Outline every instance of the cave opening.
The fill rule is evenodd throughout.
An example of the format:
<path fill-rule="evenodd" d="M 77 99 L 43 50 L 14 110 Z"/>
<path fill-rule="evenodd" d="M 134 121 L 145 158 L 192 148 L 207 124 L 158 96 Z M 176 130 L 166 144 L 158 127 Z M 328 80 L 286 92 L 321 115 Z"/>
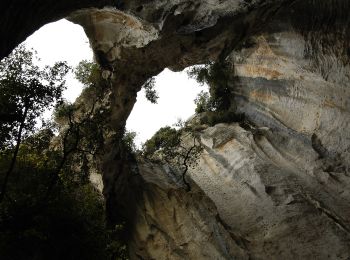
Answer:
<path fill-rule="evenodd" d="M 155 89 L 159 97 L 156 104 L 153 104 L 147 100 L 144 89 L 138 92 L 137 101 L 127 121 L 126 128 L 130 131 L 136 132 L 135 142 L 138 148 L 159 129 L 167 125 L 171 126 L 175 124 L 179 119 L 186 120 L 195 114 L 195 105 L 194 100 L 201 91 L 208 91 L 208 86 L 205 84 L 200 84 L 188 75 L 189 68 L 179 72 L 174 72 L 168 69 L 164 69 L 160 74 L 154 76 L 155 82 Z M 84 60 L 93 61 L 93 53 L 87 37 L 82 27 L 64 19 L 55 22 L 50 23 L 42 27 L 26 39 L 24 43 L 28 48 L 32 48 L 37 52 L 40 59 L 40 66 L 51 65 L 55 62 L 60 61 L 67 61 L 72 68 L 76 67 L 80 61 Z M 67 88 L 64 94 L 64 98 L 69 102 L 74 102 L 81 93 L 83 89 L 83 85 L 75 77 L 71 70 L 67 77 Z M 52 111 L 48 111 L 45 115 L 48 119 L 51 115 Z"/>
<path fill-rule="evenodd" d="M 98 213 L 108 212 L 112 225 L 117 229 L 130 225 L 127 239 L 133 259 L 233 259 L 349 259 L 349 141 L 349 113 L 348 12 L 349 6 L 346 0 L 304 1 L 244 1 L 236 6 L 230 1 L 194 1 L 180 3 L 172 1 L 129 1 L 117 8 L 79 10 L 73 20 L 84 27 L 106 76 L 121 72 L 115 78 L 111 100 L 113 110 L 108 123 L 115 131 L 105 139 L 106 150 L 95 162 L 103 176 L 104 194 L 107 210 L 96 209 Z M 160 120 L 164 114 L 167 120 L 164 124 L 171 125 L 180 117 L 184 120 L 193 113 L 195 94 L 202 89 L 194 86 L 193 97 L 180 87 L 186 85 L 176 76 L 188 81 L 186 72 L 171 73 L 166 66 L 178 72 L 193 64 L 204 63 L 227 55 L 234 49 L 229 57 L 233 72 L 224 86 L 230 86 L 232 91 L 222 91 L 231 102 L 219 112 L 236 112 L 245 121 L 234 120 L 227 122 L 212 120 L 213 124 L 202 124 L 194 127 L 204 148 L 197 165 L 189 171 L 179 171 L 168 162 L 161 163 L 131 156 L 121 139 L 126 122 L 129 129 L 143 135 L 136 141 L 140 144 L 153 134 L 145 129 L 149 127 L 159 128 L 153 120 Z M 141 86 L 149 77 L 154 77 L 159 96 L 158 106 L 147 102 Z M 23 238 L 34 237 L 36 241 L 48 239 L 34 229 L 29 229 Z M 171 114 L 170 110 L 178 112 L 185 107 L 185 97 L 193 105 L 188 115 Z M 58 227 L 67 227 L 72 231 L 77 230 L 77 222 L 57 220 Z M 87 159 L 83 157 L 80 168 L 73 164 L 73 168 L 86 172 Z M 208 105 L 208 115 L 226 117 Z M 181 173 L 187 174 L 191 189 L 186 189 L 185 181 L 181 181 Z M 56 252 L 70 255 L 59 259 L 68 259 L 72 256 L 66 246 Z M 11 252 L 19 253 L 23 244 L 20 240 Z M 69 235 L 58 232 L 63 241 L 69 240 Z M 26 213 L 24 218 L 29 224 L 32 216 Z M 68 45 L 72 57 L 78 53 Z M 21 252 L 31 251 L 36 246 L 31 246 Z M 134 122 L 141 126 L 140 130 L 132 126 Z M 98 244 L 92 243 L 89 249 L 97 248 Z M 161 108 L 164 102 L 171 110 Z M 2 225 L 0 216 L 0 229 L 11 225 Z M 44 151 L 39 151 L 39 158 L 43 157 Z M 59 53 L 50 49 L 50 55 Z M 173 131 L 166 129 L 172 138 Z M 23 203 L 22 213 L 28 203 Z M 90 220 L 99 219 L 94 214 Z M 57 36 L 56 29 L 49 29 Z M 46 46 L 54 45 L 42 42 Z M 89 250 L 77 250 L 85 253 Z"/>

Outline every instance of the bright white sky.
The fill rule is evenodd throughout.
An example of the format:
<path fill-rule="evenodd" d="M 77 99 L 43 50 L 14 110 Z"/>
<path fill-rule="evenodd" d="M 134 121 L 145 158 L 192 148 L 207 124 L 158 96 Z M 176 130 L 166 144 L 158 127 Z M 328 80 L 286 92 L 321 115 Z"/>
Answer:
<path fill-rule="evenodd" d="M 186 72 L 179 72 L 175 73 L 167 69 L 156 77 L 156 88 L 159 95 L 158 104 L 152 104 L 146 100 L 143 90 L 138 95 L 138 100 L 127 122 L 127 129 L 133 131 L 137 132 L 136 144 L 139 145 L 148 139 L 161 127 L 167 125 L 173 125 L 180 118 L 186 120 L 194 113 L 195 106 L 193 101 L 199 92 L 208 87 L 200 86 L 194 79 L 189 79 Z M 36 50 L 43 64 L 51 65 L 58 61 L 67 61 L 70 66 L 75 67 L 82 59 L 92 60 L 92 53 L 86 35 L 81 27 L 65 20 L 60 21 L 46 25 L 31 36 L 25 41 L 26 45 Z M 66 99 L 72 102 L 78 97 L 82 90 L 82 86 L 78 81 L 74 79 L 73 75 L 69 75 L 67 82 L 68 88 L 64 95 Z"/>

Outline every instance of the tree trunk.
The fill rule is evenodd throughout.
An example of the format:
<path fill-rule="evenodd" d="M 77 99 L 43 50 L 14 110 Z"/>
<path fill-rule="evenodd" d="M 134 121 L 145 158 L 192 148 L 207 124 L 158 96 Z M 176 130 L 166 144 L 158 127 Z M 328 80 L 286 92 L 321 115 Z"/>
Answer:
<path fill-rule="evenodd" d="M 15 166 L 21 142 L 22 136 L 22 132 L 24 128 L 25 123 L 28 111 L 28 109 L 26 106 L 24 113 L 23 119 L 20 125 L 19 130 L 17 137 L 15 150 L 11 161 L 10 166 L 5 176 L 5 178 L 2 185 L 0 193 L 0 204 L 1 204 L 4 198 L 8 181 L 11 174 Z"/>

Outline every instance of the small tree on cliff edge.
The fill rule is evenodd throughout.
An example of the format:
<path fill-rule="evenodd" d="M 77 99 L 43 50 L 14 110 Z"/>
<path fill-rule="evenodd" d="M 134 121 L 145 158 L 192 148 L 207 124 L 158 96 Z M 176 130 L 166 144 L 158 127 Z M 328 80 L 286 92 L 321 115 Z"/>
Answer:
<path fill-rule="evenodd" d="M 195 131 L 185 123 L 180 120 L 175 126 L 180 127 L 179 131 L 169 126 L 161 128 L 156 132 L 152 138 L 146 141 L 142 148 L 143 152 L 142 153 L 145 158 L 154 161 L 165 162 L 181 170 L 182 174 L 182 182 L 186 185 L 187 191 L 191 191 L 191 186 L 186 180 L 186 175 L 190 167 L 193 167 L 197 165 L 200 155 L 203 149 L 202 145 L 197 141 Z"/>

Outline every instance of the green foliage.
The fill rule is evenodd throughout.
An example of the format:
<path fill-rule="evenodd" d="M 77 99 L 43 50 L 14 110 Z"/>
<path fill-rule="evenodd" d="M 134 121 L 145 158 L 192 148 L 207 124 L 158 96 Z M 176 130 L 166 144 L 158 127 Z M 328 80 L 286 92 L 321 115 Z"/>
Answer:
<path fill-rule="evenodd" d="M 157 91 L 153 88 L 155 88 L 155 81 L 154 77 L 152 77 L 148 79 L 143 86 L 143 87 L 145 90 L 146 99 L 151 102 L 151 103 L 156 104 L 159 97 Z"/>
<path fill-rule="evenodd" d="M 179 147 L 181 142 L 181 132 L 176 130 L 177 129 L 167 126 L 159 129 L 153 136 L 153 137 L 145 142 L 142 149 L 143 150 L 143 154 L 146 158 L 151 159 L 161 158 L 167 161 L 175 157 L 177 147 Z"/>
<path fill-rule="evenodd" d="M 105 212 L 102 196 L 88 183 L 65 181 L 66 176 L 79 174 L 69 163 L 64 168 L 65 174 L 60 174 L 60 180 L 51 192 L 49 197 L 46 196 L 48 188 L 57 169 L 57 161 L 60 161 L 60 153 L 54 152 L 49 149 L 47 140 L 52 137 L 52 132 L 46 129 L 22 143 L 18 157 L 18 162 L 14 172 L 10 179 L 9 188 L 5 200 L 0 209 L 0 250 L 2 259 L 108 259 L 111 254 L 108 250 L 109 244 L 113 243 L 110 234 L 105 225 Z M 7 156 L 0 155 L 0 164 L 6 164 Z"/>
<path fill-rule="evenodd" d="M 82 93 L 74 104 L 63 102 L 57 106 L 54 112 L 54 119 L 59 125 L 61 136 L 63 136 L 64 142 L 62 149 L 66 151 L 72 151 L 76 154 L 79 154 L 78 158 L 85 154 L 94 155 L 103 152 L 104 141 L 110 130 L 108 127 L 108 122 L 110 111 L 109 105 L 105 100 L 105 96 L 107 96 L 110 91 L 110 86 L 107 81 L 102 78 L 100 68 L 94 63 L 82 61 L 75 70 L 76 76 L 84 85 L 85 87 Z"/>
<path fill-rule="evenodd" d="M 70 69 L 65 62 L 59 62 L 51 67 L 40 68 L 33 63 L 38 59 L 32 50 L 26 50 L 24 46 L 20 45 L 6 58 L 0 62 L 0 149 L 4 149 L 9 146 L 15 143 L 14 141 L 30 135 L 34 131 L 37 118 L 43 114 L 44 110 L 48 109 L 61 100 L 63 90 L 65 89 L 65 82 L 64 77 Z"/>
<path fill-rule="evenodd" d="M 86 67 L 86 63 L 82 63 L 78 66 L 80 75 L 84 75 L 84 77 L 77 77 L 85 86 L 83 92 L 74 104 L 64 103 L 57 107 L 55 114 L 55 121 L 60 122 L 61 144 L 61 150 L 68 152 L 73 151 L 69 160 L 74 169 L 78 169 L 78 172 L 72 175 L 68 172 L 72 170 L 71 166 L 68 171 L 63 171 L 62 175 L 67 183 L 89 183 L 88 176 L 93 163 L 104 151 L 105 137 L 115 134 L 109 127 L 109 119 L 110 109 L 107 97 L 111 91 L 109 82 L 101 77 L 101 72 L 99 67 L 92 64 Z M 108 240 L 105 244 L 108 258 L 113 259 L 127 259 L 127 247 L 120 233 L 123 233 L 124 226 L 122 223 L 118 228 L 105 230 Z M 126 132 L 123 139 L 123 143 L 129 152 L 133 152 L 136 148 L 133 142 L 136 134 L 131 132 Z M 100 260 L 106 258 L 96 258 Z"/>
<path fill-rule="evenodd" d="M 95 84 L 100 80 L 101 74 L 99 66 L 96 63 L 85 60 L 82 60 L 75 69 L 74 72 L 76 79 L 86 86 L 88 86 L 91 84 Z"/>
<path fill-rule="evenodd" d="M 125 146 L 130 153 L 135 153 L 137 152 L 137 148 L 135 142 L 136 134 L 137 136 L 136 132 L 132 131 L 125 131 L 123 138 L 123 140 L 122 140 Z"/>
<path fill-rule="evenodd" d="M 203 112 L 203 109 L 209 109 L 207 111 L 224 111 L 230 109 L 231 105 L 231 90 L 229 84 L 232 71 L 229 63 L 225 61 L 221 61 L 219 62 L 210 63 L 206 65 L 198 67 L 193 67 L 188 73 L 189 77 L 196 79 L 200 84 L 208 84 L 209 88 L 209 95 L 201 93 L 197 99 L 197 110 Z"/>
<path fill-rule="evenodd" d="M 195 112 L 198 114 L 205 112 L 211 111 L 215 111 L 215 107 L 213 107 L 213 103 L 211 101 L 210 95 L 208 92 L 202 91 L 198 94 L 198 95 L 194 101 L 196 105 L 196 107 Z"/>
<path fill-rule="evenodd" d="M 7 116 L 6 105 L 12 106 L 17 117 L 1 122 L 2 126 L 19 121 L 25 131 L 24 137 L 18 134 L 20 130 L 9 134 L 4 140 L 5 147 L 0 152 L 0 181 L 8 180 L 8 188 L 0 207 L 0 245 L 1 259 L 127 259 L 127 252 L 125 244 L 122 240 L 115 240 L 115 235 L 123 225 L 117 229 L 106 229 L 104 201 L 101 195 L 89 182 L 89 173 L 96 154 L 102 150 L 105 136 L 108 132 L 107 121 L 109 109 L 104 97 L 110 92 L 109 87 L 96 72 L 96 67 L 83 62 L 79 69 L 78 76 L 85 85 L 84 92 L 78 102 L 71 104 L 62 102 L 60 98 L 64 84 L 58 80 L 62 79 L 68 68 L 63 64 L 47 68 L 41 74 L 39 69 L 30 63 L 31 55 L 23 49 L 21 54 L 15 53 L 16 61 L 25 64 L 19 65 L 11 60 L 5 62 L 0 66 L 16 68 L 0 75 L 1 88 L 9 101 L 1 99 L 1 112 Z M 45 109 L 53 105 L 56 101 L 57 105 L 55 113 L 56 123 L 46 124 L 44 129 L 33 134 L 34 128 L 32 121 Z M 16 148 L 12 147 L 13 136 L 18 140 Z M 56 94 L 52 98 L 46 87 Z M 6 171 L 11 166 L 12 175 Z M 59 132 L 59 137 L 53 134 Z M 24 87 L 28 82 L 29 88 Z M 13 159 L 18 160 L 15 165 Z"/>
<path fill-rule="evenodd" d="M 208 84 L 208 79 L 210 78 L 209 73 L 211 63 L 209 63 L 209 64 L 197 66 L 192 67 L 188 72 L 188 76 L 191 78 L 193 78 L 199 83 L 202 85 L 204 84 Z"/>
<path fill-rule="evenodd" d="M 109 239 L 107 247 L 107 251 L 109 255 L 109 259 L 124 260 L 125 258 L 125 260 L 129 259 L 128 256 L 128 252 L 126 244 L 125 244 L 121 238 L 125 236 L 125 229 L 126 231 L 125 223 L 117 224 L 114 228 L 109 230 Z"/>
<path fill-rule="evenodd" d="M 182 172 L 182 179 L 188 190 L 191 190 L 189 183 L 186 181 L 185 176 L 189 168 L 197 165 L 200 155 L 203 149 L 200 143 L 196 141 L 195 131 L 184 123 L 180 122 L 178 126 L 182 127 L 178 130 L 168 126 L 162 128 L 157 131 L 152 138 L 146 141 L 142 148 L 142 155 L 147 159 L 157 162 L 166 162 L 176 168 L 180 169 Z"/>
<path fill-rule="evenodd" d="M 60 146 L 64 153 L 74 153 L 79 160 L 87 154 L 88 155 L 94 156 L 103 152 L 104 143 L 108 129 L 107 123 L 109 111 L 105 108 L 97 107 L 94 102 L 89 109 L 81 104 L 73 103 L 75 104 L 63 103 L 55 109 L 54 113 L 55 121 L 59 123 L 59 127 L 61 138 Z M 77 160 L 78 165 L 81 164 Z"/>
<path fill-rule="evenodd" d="M 233 81 L 232 70 L 230 63 L 226 61 L 220 61 L 211 63 L 201 66 L 193 67 L 188 73 L 189 76 L 196 79 L 201 84 L 208 84 L 210 93 L 201 91 L 195 100 L 196 108 L 195 113 L 201 114 L 201 123 L 212 126 L 218 123 L 228 123 L 242 120 L 243 116 L 235 112 L 236 108 L 234 103 L 232 102 L 233 98 L 231 92 L 233 87 L 229 83 Z"/>

